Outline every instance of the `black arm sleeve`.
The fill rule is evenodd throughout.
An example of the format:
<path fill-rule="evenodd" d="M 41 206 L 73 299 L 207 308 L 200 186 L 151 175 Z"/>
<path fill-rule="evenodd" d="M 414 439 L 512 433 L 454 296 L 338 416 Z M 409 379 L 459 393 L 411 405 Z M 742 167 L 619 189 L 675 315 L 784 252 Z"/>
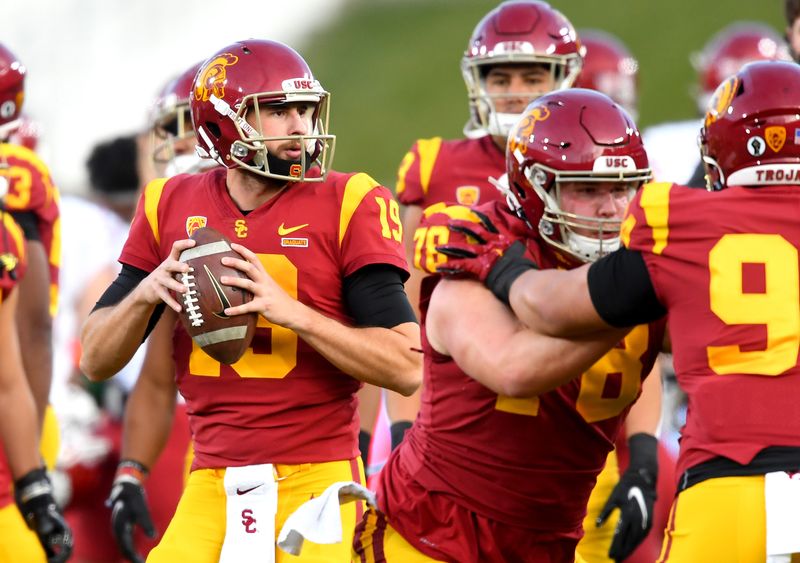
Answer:
<path fill-rule="evenodd" d="M 41 236 L 39 230 L 37 215 L 33 212 L 27 211 L 14 211 L 10 213 L 23 232 L 26 240 L 33 241 L 41 241 Z"/>
<path fill-rule="evenodd" d="M 123 263 L 120 273 L 117 278 L 106 290 L 97 302 L 92 311 L 115 305 L 122 301 L 141 281 L 149 275 L 146 271 Z M 142 341 L 146 339 L 160 318 L 165 308 L 166 304 L 163 302 L 157 305 L 150 318 Z"/>
<path fill-rule="evenodd" d="M 639 252 L 622 248 L 606 256 L 591 265 L 588 274 L 588 286 L 592 302 L 600 317 L 608 324 L 615 327 L 629 327 L 654 321 L 664 316 L 667 312 L 656 296 L 644 259 Z"/>
<path fill-rule="evenodd" d="M 406 322 L 418 322 L 404 290 L 402 272 L 393 266 L 386 264 L 376 264 L 363 267 L 345 278 L 343 284 L 343 295 L 346 308 L 355 321 L 356 326 L 390 328 Z"/>

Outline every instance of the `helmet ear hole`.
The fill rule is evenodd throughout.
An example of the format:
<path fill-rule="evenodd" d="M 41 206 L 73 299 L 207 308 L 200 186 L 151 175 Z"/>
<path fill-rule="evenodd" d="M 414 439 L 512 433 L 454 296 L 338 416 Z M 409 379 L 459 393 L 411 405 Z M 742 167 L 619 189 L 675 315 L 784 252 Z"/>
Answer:
<path fill-rule="evenodd" d="M 208 132 L 216 138 L 219 139 L 221 136 L 221 131 L 218 125 L 215 123 L 207 121 L 205 123 L 205 127 Z"/>

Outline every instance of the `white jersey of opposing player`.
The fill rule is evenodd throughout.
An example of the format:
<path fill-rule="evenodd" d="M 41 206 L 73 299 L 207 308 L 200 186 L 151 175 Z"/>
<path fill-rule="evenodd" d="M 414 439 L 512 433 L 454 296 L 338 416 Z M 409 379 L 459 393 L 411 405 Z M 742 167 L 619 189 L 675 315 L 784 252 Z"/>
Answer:
<path fill-rule="evenodd" d="M 645 129 L 642 134 L 643 141 L 655 181 L 684 184 L 690 180 L 700 163 L 700 152 L 698 146 L 698 137 L 702 123 L 699 119 L 663 123 Z"/>

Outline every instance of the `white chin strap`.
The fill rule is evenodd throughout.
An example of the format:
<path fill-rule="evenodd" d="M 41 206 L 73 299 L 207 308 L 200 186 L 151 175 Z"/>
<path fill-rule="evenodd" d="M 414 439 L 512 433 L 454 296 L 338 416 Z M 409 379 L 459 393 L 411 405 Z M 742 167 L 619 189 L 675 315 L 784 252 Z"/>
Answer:
<path fill-rule="evenodd" d="M 615 237 L 606 239 L 599 239 L 578 234 L 570 230 L 567 230 L 565 237 L 570 249 L 576 254 L 589 262 L 593 262 L 602 257 L 618 249 L 620 245 L 620 241 L 619 237 Z"/>
<path fill-rule="evenodd" d="M 493 136 L 498 136 L 507 137 L 514 126 L 519 120 L 522 114 L 506 113 L 492 112 L 489 121 L 487 132 Z"/>
<path fill-rule="evenodd" d="M 196 173 L 207 170 L 217 165 L 213 160 L 205 159 L 196 154 L 187 154 L 176 156 L 169 161 L 165 168 L 165 176 L 170 177 L 180 174 L 187 173 Z"/>

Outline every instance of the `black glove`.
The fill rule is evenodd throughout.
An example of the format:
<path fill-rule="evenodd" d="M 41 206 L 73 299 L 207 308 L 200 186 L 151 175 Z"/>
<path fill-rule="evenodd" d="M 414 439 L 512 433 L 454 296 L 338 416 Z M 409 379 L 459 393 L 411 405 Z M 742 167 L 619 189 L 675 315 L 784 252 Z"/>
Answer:
<path fill-rule="evenodd" d="M 29 472 L 14 482 L 16 504 L 29 528 L 35 532 L 46 554 L 48 563 L 61 563 L 67 560 L 71 555 L 73 546 L 73 538 L 71 530 L 61 514 L 53 497 L 53 490 L 44 468 L 39 468 Z"/>
<path fill-rule="evenodd" d="M 112 531 L 120 551 L 127 560 L 136 563 L 144 563 L 144 559 L 135 549 L 133 537 L 133 529 L 136 524 L 140 525 L 147 536 L 151 538 L 155 537 L 156 531 L 148 507 L 142 483 L 147 474 L 147 469 L 140 463 L 130 460 L 122 460 L 119 465 L 109 498 L 105 504 L 112 509 L 111 520 Z"/>
<path fill-rule="evenodd" d="M 601 526 L 615 508 L 619 508 L 620 514 L 609 552 L 609 557 L 616 561 L 621 561 L 628 557 L 647 536 L 653 524 L 653 509 L 656 498 L 656 488 L 658 468 L 657 439 L 653 436 L 642 432 L 628 438 L 630 457 L 629 465 L 615 487 L 596 521 L 596 526 Z"/>

